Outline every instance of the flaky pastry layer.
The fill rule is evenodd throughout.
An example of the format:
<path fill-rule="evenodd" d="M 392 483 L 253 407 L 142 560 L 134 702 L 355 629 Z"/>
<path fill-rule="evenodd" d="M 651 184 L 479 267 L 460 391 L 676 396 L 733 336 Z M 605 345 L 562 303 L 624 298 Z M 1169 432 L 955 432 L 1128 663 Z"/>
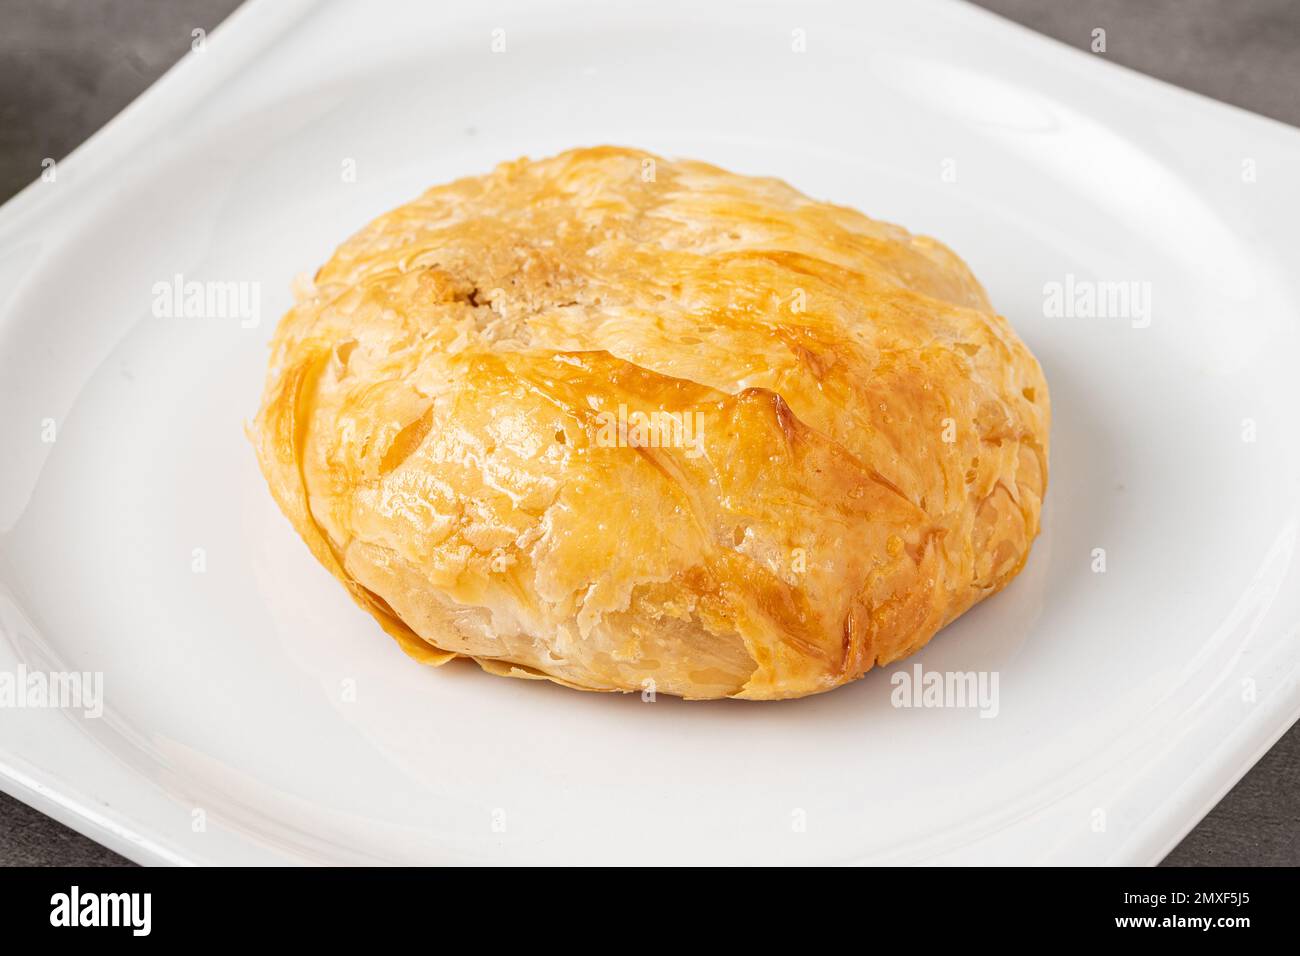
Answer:
<path fill-rule="evenodd" d="M 442 185 L 376 220 L 346 242 L 304 288 L 276 331 L 264 398 L 252 432 L 263 471 L 278 504 L 317 557 L 413 658 L 431 664 L 468 656 L 495 674 L 551 680 L 580 689 L 660 692 L 693 698 L 789 698 L 825 691 L 919 649 L 944 625 L 1016 576 L 1036 535 L 1047 476 L 1049 397 L 1039 365 L 960 259 L 939 242 L 807 197 L 782 182 L 605 146 L 503 164 L 490 174 Z"/>

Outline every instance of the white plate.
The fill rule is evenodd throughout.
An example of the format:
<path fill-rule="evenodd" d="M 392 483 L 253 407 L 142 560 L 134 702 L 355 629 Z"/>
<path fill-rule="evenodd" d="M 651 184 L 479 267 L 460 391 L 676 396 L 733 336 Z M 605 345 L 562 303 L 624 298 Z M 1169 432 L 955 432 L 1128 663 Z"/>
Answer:
<path fill-rule="evenodd" d="M 0 210 L 0 669 L 102 671 L 107 707 L 100 720 L 33 708 L 0 711 L 0 783 L 10 792 L 138 861 L 1156 862 L 1298 715 L 1300 595 L 1294 558 L 1300 492 L 1296 222 L 1300 220 L 1300 131 L 1189 95 L 1058 45 L 973 8 L 945 3 L 710 4 L 476 3 L 470 11 L 426 3 L 262 2 L 247 7 L 79 152 Z M 1052 477 L 1041 539 L 1015 585 L 957 622 L 913 660 L 825 696 L 782 704 L 654 702 L 489 677 L 470 665 L 428 670 L 409 662 L 313 560 L 272 504 L 240 428 L 259 398 L 269 336 L 296 274 L 314 269 L 351 230 L 430 185 L 513 158 L 609 141 L 785 178 L 801 189 L 941 237 L 966 258 L 1044 364 L 1054 400 Z M 998 673 L 1000 713 L 891 707 L 891 671 L 924 668 Z M 260 282 L 262 323 L 153 316 L 154 284 L 179 274 L 188 280 Z M 1152 318 L 1049 318 L 1043 288 L 1066 279 L 1149 283 Z"/>

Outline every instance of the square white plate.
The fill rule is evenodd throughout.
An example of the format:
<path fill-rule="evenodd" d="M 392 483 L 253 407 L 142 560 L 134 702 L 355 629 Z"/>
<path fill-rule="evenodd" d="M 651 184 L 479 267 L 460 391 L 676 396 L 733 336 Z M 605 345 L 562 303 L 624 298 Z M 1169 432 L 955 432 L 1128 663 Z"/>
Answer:
<path fill-rule="evenodd" d="M 1294 561 L 1300 493 L 1298 254 L 1300 131 L 1174 89 L 1061 46 L 971 7 L 946 3 L 563 3 L 292 2 L 257 0 L 71 158 L 0 211 L 0 669 L 102 671 L 107 710 L 101 719 L 36 708 L 0 710 L 0 787 L 136 860 L 152 862 L 838 862 L 1155 863 L 1291 723 L 1300 708 L 1300 577 Z M 609 141 L 784 178 L 805 191 L 942 238 L 962 254 L 1044 364 L 1054 403 L 1052 474 L 1042 536 L 1023 575 L 908 661 L 825 696 L 780 704 L 653 702 L 489 677 L 470 665 L 425 670 L 410 661 L 317 565 L 270 500 L 241 429 L 259 399 L 268 339 L 298 273 L 313 271 L 350 231 L 428 186 L 514 158 Z M 260 284 L 261 323 L 154 317 L 154 285 L 176 277 Z M 996 671 L 999 712 L 891 707 L 891 671 Z M 1150 315 L 1049 317 L 1045 288 L 1134 281 L 1151 295 Z"/>

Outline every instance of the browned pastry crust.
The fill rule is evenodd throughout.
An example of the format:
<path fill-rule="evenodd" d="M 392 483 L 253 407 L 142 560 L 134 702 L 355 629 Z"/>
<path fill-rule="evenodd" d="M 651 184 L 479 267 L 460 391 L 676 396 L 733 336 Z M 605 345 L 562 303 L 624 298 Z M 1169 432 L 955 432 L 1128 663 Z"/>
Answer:
<path fill-rule="evenodd" d="M 275 332 L 266 391 L 253 435 L 264 474 L 279 505 L 318 558 L 411 656 L 431 664 L 466 655 L 494 674 L 546 678 L 584 690 L 655 690 L 692 698 L 786 698 L 826 691 L 918 649 L 940 628 L 1016 576 L 1035 537 L 1047 478 L 1049 398 L 1040 367 L 960 259 L 937 241 L 804 196 L 778 180 L 738 176 L 705 164 L 606 147 L 502 164 L 493 173 L 441 186 L 379 218 L 341 246 Z"/>

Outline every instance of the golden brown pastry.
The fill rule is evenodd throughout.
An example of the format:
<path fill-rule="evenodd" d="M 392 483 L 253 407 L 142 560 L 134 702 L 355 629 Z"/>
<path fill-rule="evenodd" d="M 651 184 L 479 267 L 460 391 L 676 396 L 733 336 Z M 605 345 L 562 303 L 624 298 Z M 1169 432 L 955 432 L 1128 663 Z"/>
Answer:
<path fill-rule="evenodd" d="M 691 698 L 788 698 L 826 691 L 920 648 L 944 625 L 1012 580 L 1036 536 L 1047 477 L 1049 398 L 1041 368 L 959 258 L 941 244 L 845 208 L 810 200 L 781 181 L 735 175 L 708 165 L 606 146 L 502 164 L 493 173 L 440 186 L 376 220 L 341 246 L 282 321 L 274 337 L 268 382 L 253 438 L 275 500 L 319 559 L 413 658 L 433 664 L 466 655 L 494 674 L 548 679 L 580 689 L 660 691 Z"/>

